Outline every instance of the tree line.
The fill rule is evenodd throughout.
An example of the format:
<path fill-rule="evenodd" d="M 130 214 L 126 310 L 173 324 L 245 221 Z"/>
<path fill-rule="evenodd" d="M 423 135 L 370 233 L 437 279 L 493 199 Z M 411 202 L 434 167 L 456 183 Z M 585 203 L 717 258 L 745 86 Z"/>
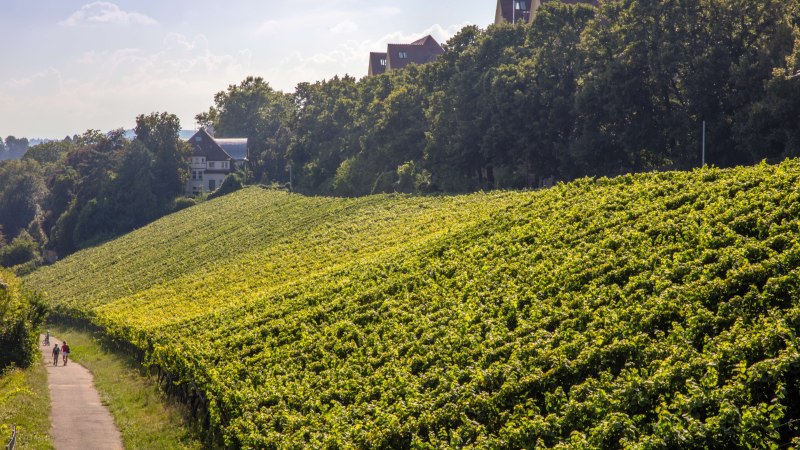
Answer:
<path fill-rule="evenodd" d="M 21 160 L 11 160 L 0 163 L 0 265 L 16 268 L 18 273 L 26 273 L 42 263 L 49 255 L 62 256 L 130 231 L 185 205 L 192 200 L 177 200 L 183 193 L 188 171 L 189 145 L 179 137 L 180 123 L 176 115 L 164 113 L 137 116 L 134 139 L 127 139 L 122 128 L 105 134 L 94 129 L 59 141 L 46 142 L 29 148 Z"/>
<path fill-rule="evenodd" d="M 0 137 L 0 161 L 11 159 L 18 159 L 23 156 L 31 144 L 27 138 L 18 138 L 12 135 L 8 135 L 4 140 Z"/>
<path fill-rule="evenodd" d="M 707 163 L 723 167 L 796 156 L 799 149 L 800 78 L 798 1 L 779 0 L 627 0 L 605 2 L 599 7 L 549 3 L 540 8 L 530 24 L 464 28 L 445 45 L 445 53 L 436 62 L 358 80 L 349 76 L 298 85 L 293 93 L 276 92 L 263 78 L 251 77 L 215 95 L 215 106 L 195 118 L 202 124 L 214 126 L 220 136 L 249 136 L 252 178 L 259 183 L 292 183 L 295 189 L 310 194 L 354 196 L 380 192 L 461 192 L 497 188 L 535 188 L 559 180 L 653 170 L 683 170 L 701 165 L 702 122 L 707 122 Z"/>

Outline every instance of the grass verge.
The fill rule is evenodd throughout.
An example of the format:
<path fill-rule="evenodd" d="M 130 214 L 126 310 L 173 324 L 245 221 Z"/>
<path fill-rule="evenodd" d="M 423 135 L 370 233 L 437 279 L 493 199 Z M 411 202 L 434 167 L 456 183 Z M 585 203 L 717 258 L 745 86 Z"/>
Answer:
<path fill-rule="evenodd" d="M 12 427 L 15 423 L 18 428 L 17 449 L 54 449 L 53 444 L 49 435 L 50 424 L 49 420 L 50 404 L 46 370 L 42 363 L 38 361 L 27 369 L 10 369 L 0 376 L 0 448 L 4 448 L 12 434 Z"/>
<path fill-rule="evenodd" d="M 53 335 L 68 342 L 70 347 L 70 358 L 87 368 L 94 375 L 94 382 L 102 401 L 109 409 L 121 432 L 125 449 L 197 449 L 204 448 L 198 431 L 187 418 L 183 407 L 165 396 L 154 379 L 143 374 L 138 364 L 133 358 L 110 351 L 102 343 L 102 335 L 96 332 L 64 326 L 50 325 L 50 330 Z"/>

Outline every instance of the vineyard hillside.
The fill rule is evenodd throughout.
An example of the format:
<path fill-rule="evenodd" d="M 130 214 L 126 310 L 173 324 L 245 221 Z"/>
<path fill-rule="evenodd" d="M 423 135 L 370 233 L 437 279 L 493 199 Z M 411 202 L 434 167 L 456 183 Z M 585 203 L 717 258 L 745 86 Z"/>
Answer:
<path fill-rule="evenodd" d="M 585 179 L 537 192 L 505 192 L 427 197 L 384 195 L 352 199 L 308 197 L 253 187 L 173 214 L 114 241 L 81 252 L 27 277 L 27 284 L 46 293 L 57 316 L 88 321 L 141 352 L 145 363 L 167 378 L 171 391 L 181 393 L 220 444 L 233 448 L 725 448 L 800 445 L 800 161 L 735 169 L 631 175 L 612 179 Z"/>

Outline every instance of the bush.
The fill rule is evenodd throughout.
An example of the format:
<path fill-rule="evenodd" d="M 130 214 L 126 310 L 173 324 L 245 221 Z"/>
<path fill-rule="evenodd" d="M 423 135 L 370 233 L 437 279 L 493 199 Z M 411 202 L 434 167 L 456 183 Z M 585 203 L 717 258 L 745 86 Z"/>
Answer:
<path fill-rule="evenodd" d="M 26 232 L 22 232 L 19 236 L 12 241 L 12 243 L 0 249 L 0 265 L 7 267 L 11 267 L 30 262 L 39 259 L 39 252 L 38 245 L 34 239 Z"/>
<path fill-rule="evenodd" d="M 221 185 L 217 190 L 207 196 L 209 200 L 223 196 L 242 189 L 243 185 L 242 179 L 240 175 L 236 174 L 231 174 L 226 177 Z"/>
<path fill-rule="evenodd" d="M 195 199 L 184 197 L 176 199 L 175 204 L 173 208 L 173 212 L 177 212 L 179 211 L 196 205 L 197 201 Z"/>
<path fill-rule="evenodd" d="M 0 271 L 0 325 L 0 371 L 12 365 L 20 367 L 27 367 L 35 361 L 38 344 L 38 331 L 47 313 L 47 307 L 40 295 L 31 292 L 22 290 L 18 279 L 10 271 Z"/>

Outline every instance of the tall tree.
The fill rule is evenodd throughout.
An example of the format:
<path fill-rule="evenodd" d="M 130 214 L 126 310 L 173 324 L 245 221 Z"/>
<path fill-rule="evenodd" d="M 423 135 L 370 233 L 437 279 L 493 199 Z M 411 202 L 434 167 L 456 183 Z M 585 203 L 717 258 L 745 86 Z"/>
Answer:
<path fill-rule="evenodd" d="M 335 174 L 342 162 L 356 155 L 359 149 L 359 138 L 357 114 L 359 105 L 359 92 L 354 77 L 346 76 L 315 83 L 299 83 L 293 97 L 295 107 L 291 125 L 295 133 L 288 153 L 296 176 L 297 185 L 303 192 L 330 193 Z"/>
<path fill-rule="evenodd" d="M 154 192 L 161 207 L 165 207 L 184 192 L 184 186 L 188 176 L 188 159 L 190 152 L 189 144 L 180 139 L 179 133 L 181 129 L 180 122 L 176 115 L 164 112 L 138 116 L 136 120 L 136 126 L 134 130 L 136 134 L 136 140 L 143 144 L 154 156 L 153 174 L 154 178 Z"/>
<path fill-rule="evenodd" d="M 122 155 L 120 165 L 117 171 L 117 175 L 109 187 L 107 197 L 110 201 L 113 213 L 114 231 L 122 233 L 132 230 L 149 222 L 158 215 L 158 198 L 155 191 L 156 179 L 154 173 L 154 156 L 141 141 L 135 139 Z"/>
<path fill-rule="evenodd" d="M 230 85 L 226 91 L 218 92 L 214 98 L 215 106 L 205 113 L 198 114 L 196 118 L 198 122 L 206 126 L 212 126 L 217 137 L 248 137 L 248 155 L 254 178 L 261 182 L 286 181 L 286 153 L 291 137 L 291 131 L 288 125 L 293 105 L 290 96 L 274 89 L 261 77 L 248 77 L 237 85 Z"/>
<path fill-rule="evenodd" d="M 33 221 L 41 219 L 41 210 L 40 205 L 46 193 L 41 166 L 33 160 L 24 161 L 5 161 L 0 164 L 0 226 L 10 241 L 30 226 Z"/>

